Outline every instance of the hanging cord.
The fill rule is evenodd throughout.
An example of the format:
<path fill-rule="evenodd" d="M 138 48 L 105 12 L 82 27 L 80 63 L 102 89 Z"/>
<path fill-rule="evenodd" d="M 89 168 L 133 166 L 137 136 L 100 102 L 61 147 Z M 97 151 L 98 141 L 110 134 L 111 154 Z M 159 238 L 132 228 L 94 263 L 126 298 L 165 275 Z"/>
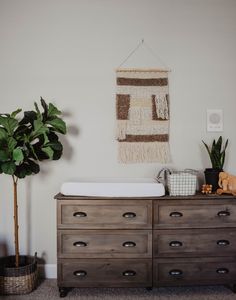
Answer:
<path fill-rule="evenodd" d="M 166 64 L 164 62 L 146 43 L 146 41 L 145 43 L 143 38 L 139 43 L 129 54 L 122 62 L 118 67 L 118 69 L 127 62 L 130 57 L 139 49 L 142 45 L 146 47 L 146 48 L 149 52 L 150 53 L 151 53 L 153 57 L 159 61 L 157 62 L 161 62 L 161 64 L 168 70 L 166 71 L 170 71 L 170 70 Z"/>
<path fill-rule="evenodd" d="M 119 68 L 134 54 L 140 47 L 144 42 L 144 39 L 141 40 L 141 41 L 130 53 L 122 62 L 118 67 Z"/>

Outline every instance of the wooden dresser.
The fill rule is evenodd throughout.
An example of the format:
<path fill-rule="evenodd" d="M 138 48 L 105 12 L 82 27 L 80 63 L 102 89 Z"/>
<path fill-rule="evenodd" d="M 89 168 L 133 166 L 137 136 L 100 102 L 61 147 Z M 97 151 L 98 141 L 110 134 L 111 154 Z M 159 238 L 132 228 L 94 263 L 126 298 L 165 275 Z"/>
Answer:
<path fill-rule="evenodd" d="M 58 266 L 58 285 L 61 297 L 65 297 L 69 289 L 73 287 L 144 287 L 148 288 L 164 286 L 212 284 L 228 284 L 234 292 L 236 288 L 236 197 L 231 196 L 203 195 L 198 195 L 191 197 L 174 197 L 166 196 L 159 198 L 104 198 L 65 196 L 59 194 L 55 196 L 57 200 L 57 244 Z"/>

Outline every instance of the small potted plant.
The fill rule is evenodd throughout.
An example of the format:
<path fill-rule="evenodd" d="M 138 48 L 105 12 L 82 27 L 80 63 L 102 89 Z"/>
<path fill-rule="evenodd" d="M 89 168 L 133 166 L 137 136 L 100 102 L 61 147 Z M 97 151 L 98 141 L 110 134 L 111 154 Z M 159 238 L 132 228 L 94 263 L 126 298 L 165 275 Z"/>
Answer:
<path fill-rule="evenodd" d="M 223 140 L 221 135 L 216 142 L 215 138 L 212 143 L 211 147 L 207 145 L 204 141 L 202 141 L 209 155 L 212 166 L 212 168 L 206 168 L 204 174 L 205 172 L 205 178 L 206 184 L 211 184 L 212 186 L 212 191 L 214 192 L 216 191 L 218 187 L 219 173 L 223 171 L 223 168 L 225 160 L 226 149 L 228 145 L 228 138 L 226 141 L 224 145 L 223 144 Z"/>
<path fill-rule="evenodd" d="M 37 278 L 37 264 L 36 255 L 33 257 L 25 255 L 20 255 L 19 250 L 19 235 L 18 230 L 19 226 L 18 217 L 17 188 L 18 180 L 30 175 L 36 174 L 40 172 L 39 162 L 43 160 L 57 160 L 62 156 L 63 147 L 58 137 L 57 133 L 66 134 L 66 123 L 58 116 L 62 113 L 51 103 L 47 104 L 41 97 L 41 104 L 44 112 L 40 111 L 37 104 L 35 102 L 35 110 L 25 111 L 22 118 L 17 118 L 22 110 L 18 109 L 10 114 L 0 114 L 0 172 L 11 176 L 13 181 L 14 203 L 14 228 L 15 250 L 15 255 L 0 258 L 0 294 L 23 294 L 31 292 L 36 286 Z"/>

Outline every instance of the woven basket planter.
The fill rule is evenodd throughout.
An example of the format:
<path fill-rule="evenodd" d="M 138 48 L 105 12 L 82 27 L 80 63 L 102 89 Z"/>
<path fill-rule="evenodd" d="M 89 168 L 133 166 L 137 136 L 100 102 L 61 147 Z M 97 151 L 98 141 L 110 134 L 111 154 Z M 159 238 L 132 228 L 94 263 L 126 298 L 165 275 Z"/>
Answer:
<path fill-rule="evenodd" d="M 0 295 L 24 294 L 29 293 L 36 288 L 37 282 L 37 258 L 35 253 L 35 257 L 27 256 L 20 256 L 20 265 L 17 269 L 14 265 L 15 263 L 15 256 L 9 256 L 0 258 Z"/>

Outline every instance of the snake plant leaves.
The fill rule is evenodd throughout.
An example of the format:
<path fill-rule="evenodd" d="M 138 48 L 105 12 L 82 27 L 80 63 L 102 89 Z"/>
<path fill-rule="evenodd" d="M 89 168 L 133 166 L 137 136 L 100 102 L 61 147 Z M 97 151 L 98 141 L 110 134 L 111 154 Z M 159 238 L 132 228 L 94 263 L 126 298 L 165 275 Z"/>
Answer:
<path fill-rule="evenodd" d="M 203 141 L 202 141 L 205 146 L 210 158 L 212 164 L 212 168 L 222 170 L 224 165 L 225 159 L 225 155 L 226 149 L 228 145 L 228 138 L 225 143 L 222 150 L 222 147 L 223 139 L 221 135 L 216 142 L 214 138 L 211 148 Z"/>

